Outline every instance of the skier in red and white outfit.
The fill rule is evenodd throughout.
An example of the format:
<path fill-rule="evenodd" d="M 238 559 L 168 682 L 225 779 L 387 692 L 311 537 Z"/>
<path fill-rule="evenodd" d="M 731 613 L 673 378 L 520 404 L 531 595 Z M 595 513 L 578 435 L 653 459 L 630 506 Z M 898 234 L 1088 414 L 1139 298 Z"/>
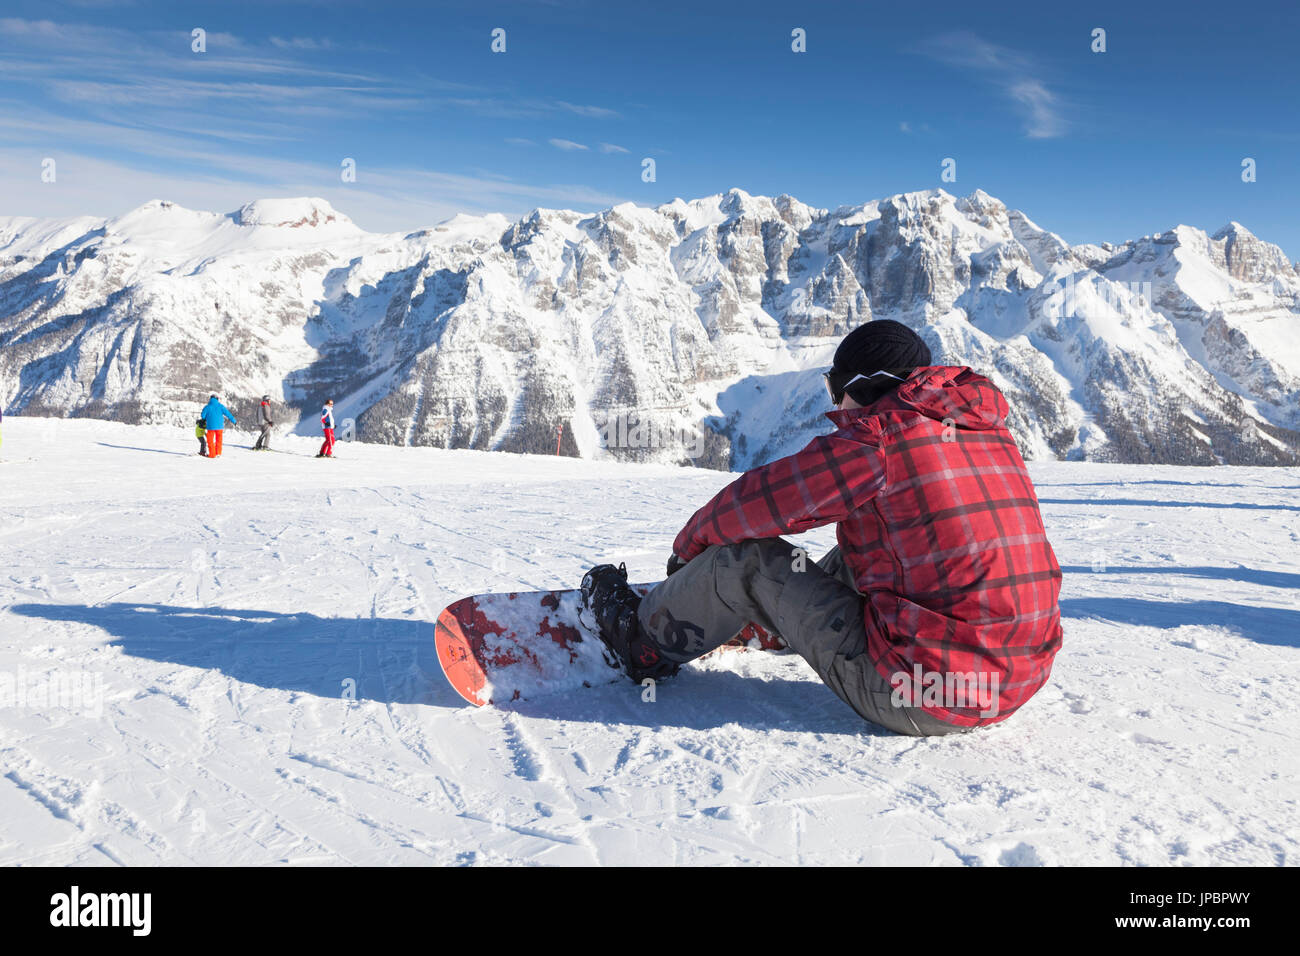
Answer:
<path fill-rule="evenodd" d="M 322 409 L 321 418 L 324 440 L 319 453 L 316 457 L 333 457 L 333 450 L 335 439 L 333 408 L 333 400 L 327 400 Z"/>

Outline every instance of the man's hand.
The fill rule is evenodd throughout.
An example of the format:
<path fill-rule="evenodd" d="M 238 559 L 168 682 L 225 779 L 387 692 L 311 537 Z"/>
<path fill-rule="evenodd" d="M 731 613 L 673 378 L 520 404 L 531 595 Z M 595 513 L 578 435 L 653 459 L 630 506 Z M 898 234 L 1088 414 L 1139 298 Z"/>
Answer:
<path fill-rule="evenodd" d="M 670 576 L 682 568 L 686 566 L 687 562 L 682 560 L 674 553 L 667 562 L 667 575 Z"/>

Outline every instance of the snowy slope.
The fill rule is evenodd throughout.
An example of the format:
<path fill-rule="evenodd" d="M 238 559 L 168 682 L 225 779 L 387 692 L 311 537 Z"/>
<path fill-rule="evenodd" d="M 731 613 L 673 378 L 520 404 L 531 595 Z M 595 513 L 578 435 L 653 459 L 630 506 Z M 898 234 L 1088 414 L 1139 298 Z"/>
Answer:
<path fill-rule="evenodd" d="M 1049 685 L 1009 721 L 966 737 L 917 741 L 866 726 L 794 656 L 743 652 L 691 667 L 647 704 L 631 683 L 499 709 L 468 709 L 443 682 L 431 649 L 431 622 L 439 607 L 468 592 L 572 584 L 592 561 L 624 558 L 637 577 L 658 575 L 676 529 L 728 476 L 717 471 L 343 443 L 338 461 L 313 461 L 310 438 L 278 439 L 279 455 L 248 454 L 251 435 L 230 432 L 223 460 L 197 459 L 185 429 L 6 417 L 0 460 L 0 692 L 21 678 L 30 693 L 61 687 L 53 702 L 0 706 L 0 864 L 555 863 L 1294 864 L 1300 851 L 1300 811 L 1295 800 L 1300 708 L 1300 468 L 1159 468 L 1045 461 L 1032 466 L 1049 532 L 1064 570 L 1065 641 Z M 832 543 L 825 528 L 806 537 L 815 550 Z"/>
<path fill-rule="evenodd" d="M 539 453 L 555 448 L 584 457 L 741 469 L 802 445 L 823 426 L 822 370 L 841 335 L 861 322 L 886 317 L 908 323 L 929 341 L 937 363 L 970 366 L 991 376 L 1012 400 L 1010 426 L 1026 457 L 1159 463 L 1300 464 L 1300 276 L 1281 251 L 1234 222 L 1212 235 L 1184 225 L 1120 245 L 1074 246 L 981 190 L 961 199 L 936 188 L 828 210 L 737 191 L 649 208 L 623 204 L 591 214 L 541 208 L 520 219 L 462 216 L 411 235 L 366 233 L 320 198 L 262 199 L 227 214 L 194 211 L 158 200 L 110 220 L 0 218 L 0 404 L 26 414 L 93 416 L 131 423 L 182 423 L 212 391 L 226 396 L 237 415 L 252 414 L 261 395 L 271 393 L 279 419 L 310 432 L 318 406 L 328 396 L 364 442 Z M 655 440 L 603 441 L 612 425 L 620 435 L 652 433 Z"/>

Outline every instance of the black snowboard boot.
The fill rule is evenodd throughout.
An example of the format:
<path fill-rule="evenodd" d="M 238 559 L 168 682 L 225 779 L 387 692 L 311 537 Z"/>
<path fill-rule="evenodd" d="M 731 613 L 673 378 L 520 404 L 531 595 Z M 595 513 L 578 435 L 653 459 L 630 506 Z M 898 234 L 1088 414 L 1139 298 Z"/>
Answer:
<path fill-rule="evenodd" d="M 676 675 L 679 665 L 664 658 L 655 644 L 640 631 L 637 613 L 642 598 L 628 585 L 625 565 L 620 564 L 617 568 L 612 565 L 600 565 L 593 568 L 584 576 L 581 587 L 583 606 L 593 613 L 602 640 L 622 665 L 629 678 L 639 683 L 646 678 L 658 680 Z"/>

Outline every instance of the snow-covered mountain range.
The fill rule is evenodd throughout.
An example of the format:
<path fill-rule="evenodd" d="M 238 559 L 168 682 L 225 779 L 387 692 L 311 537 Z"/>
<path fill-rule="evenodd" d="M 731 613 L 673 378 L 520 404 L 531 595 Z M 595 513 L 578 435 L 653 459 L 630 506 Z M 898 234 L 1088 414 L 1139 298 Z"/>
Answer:
<path fill-rule="evenodd" d="M 599 457 L 743 468 L 795 450 L 827 426 L 821 376 L 841 335 L 864 320 L 889 317 L 919 330 L 939 364 L 968 365 L 990 376 L 1009 396 L 1013 430 L 1026 457 L 1177 463 L 1300 464 L 1300 274 L 1279 250 L 1234 222 L 1212 235 L 1186 226 L 1116 245 L 1071 245 L 980 190 L 962 199 L 934 189 L 831 210 L 736 191 L 652 208 L 624 204 L 593 214 L 540 209 L 513 223 L 503 216 L 461 217 L 409 235 L 366 233 L 320 198 L 257 200 L 230 214 L 199 212 L 156 200 L 115 219 L 0 218 L 0 399 L 6 412 L 184 425 L 213 391 L 250 422 L 259 396 L 271 392 L 282 421 L 309 432 L 321 401 L 334 397 L 337 417 L 360 441 L 554 453 Z"/>

